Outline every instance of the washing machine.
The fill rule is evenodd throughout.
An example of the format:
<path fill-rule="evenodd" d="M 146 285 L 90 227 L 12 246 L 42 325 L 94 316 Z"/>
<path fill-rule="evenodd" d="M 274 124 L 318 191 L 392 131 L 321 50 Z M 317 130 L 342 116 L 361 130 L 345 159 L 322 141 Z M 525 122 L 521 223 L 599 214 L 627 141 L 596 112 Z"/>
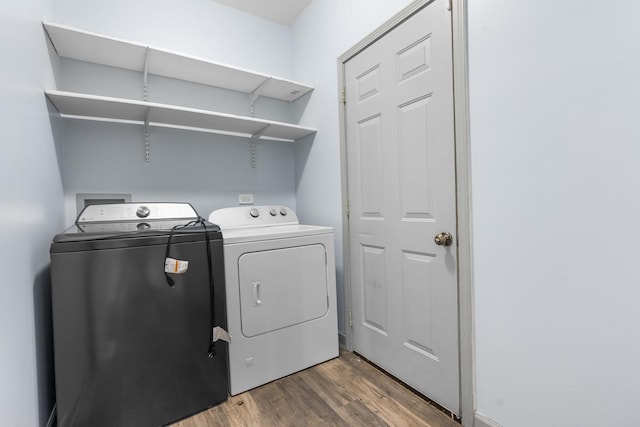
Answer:
<path fill-rule="evenodd" d="M 51 247 L 51 272 L 57 425 L 61 427 L 87 426 L 96 427 L 129 427 L 167 425 L 225 401 L 228 396 L 227 344 L 223 339 L 226 319 L 222 236 L 217 226 L 205 222 L 188 203 L 126 203 L 88 206 L 80 214 L 74 227 L 54 237 Z"/>
<path fill-rule="evenodd" d="M 286 206 L 251 206 L 220 209 L 210 213 L 209 221 L 219 225 L 222 231 L 226 281 L 227 325 L 231 337 L 229 345 L 229 368 L 230 394 L 235 395 L 338 356 L 339 350 L 337 320 L 334 240 L 332 227 L 300 225 L 296 213 Z"/>

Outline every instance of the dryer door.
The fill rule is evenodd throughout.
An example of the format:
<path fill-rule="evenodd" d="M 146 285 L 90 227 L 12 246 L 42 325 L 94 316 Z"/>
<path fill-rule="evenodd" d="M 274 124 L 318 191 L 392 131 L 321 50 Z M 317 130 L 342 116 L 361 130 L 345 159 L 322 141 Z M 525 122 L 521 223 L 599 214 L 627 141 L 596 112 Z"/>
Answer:
<path fill-rule="evenodd" d="M 286 248 L 247 253 L 243 254 L 238 261 L 240 288 L 241 322 L 243 335 L 248 338 L 325 316 L 328 311 L 328 297 L 326 263 L 326 248 L 320 244 Z"/>

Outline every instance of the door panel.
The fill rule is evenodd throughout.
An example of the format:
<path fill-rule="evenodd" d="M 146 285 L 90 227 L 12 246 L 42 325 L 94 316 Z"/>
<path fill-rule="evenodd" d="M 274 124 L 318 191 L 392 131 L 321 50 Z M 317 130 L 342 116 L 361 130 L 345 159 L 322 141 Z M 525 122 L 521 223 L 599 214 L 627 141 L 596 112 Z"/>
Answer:
<path fill-rule="evenodd" d="M 358 101 L 362 102 L 371 97 L 379 93 L 380 93 L 379 86 L 380 88 L 380 75 L 379 64 L 376 64 L 374 67 L 366 71 L 362 74 L 356 78 L 357 90 Z"/>
<path fill-rule="evenodd" d="M 363 216 L 374 217 L 382 217 L 383 203 L 383 194 L 381 191 L 383 180 L 382 169 L 383 163 L 381 125 L 381 119 L 379 115 L 364 120 L 358 123 L 359 129 L 358 136 L 358 140 L 360 155 L 359 161 L 360 177 L 360 189 L 362 196 L 362 212 Z"/>
<path fill-rule="evenodd" d="M 459 413 L 458 318 L 456 260 L 456 246 L 437 246 L 432 239 L 444 230 L 455 236 L 456 226 L 452 66 L 451 49 L 451 22 L 446 0 L 436 0 L 393 29 L 367 48 L 345 63 L 346 97 L 346 142 L 348 181 L 352 308 L 354 349 L 397 377 L 454 412 Z"/>
<path fill-rule="evenodd" d="M 413 77 L 430 69 L 431 57 L 431 52 L 430 35 L 428 35 L 403 49 L 397 54 L 398 72 L 398 84 Z"/>
<path fill-rule="evenodd" d="M 432 304 L 431 277 L 432 261 L 436 257 L 432 254 L 427 254 L 403 251 L 402 268 L 402 291 L 404 299 L 403 304 L 405 308 L 404 322 L 406 334 L 404 345 L 427 356 L 438 360 L 434 353 L 433 330 L 434 326 Z"/>
<path fill-rule="evenodd" d="M 362 264 L 363 270 L 362 275 L 364 283 L 364 321 L 365 325 L 374 330 L 386 335 L 387 323 L 386 290 L 385 255 L 384 248 L 362 245 Z"/>
<path fill-rule="evenodd" d="M 429 96 L 419 98 L 399 107 L 398 134 L 398 147 L 400 154 L 400 162 L 399 166 L 400 176 L 400 193 L 403 219 L 433 219 L 430 214 L 431 196 L 429 189 L 429 168 L 427 167 L 429 158 L 428 133 L 428 104 Z"/>
<path fill-rule="evenodd" d="M 240 304 L 242 332 L 244 336 L 251 337 L 322 317 L 328 312 L 328 295 L 326 270 L 326 250 L 322 244 L 247 253 L 242 255 L 238 260 L 240 291 Z"/>

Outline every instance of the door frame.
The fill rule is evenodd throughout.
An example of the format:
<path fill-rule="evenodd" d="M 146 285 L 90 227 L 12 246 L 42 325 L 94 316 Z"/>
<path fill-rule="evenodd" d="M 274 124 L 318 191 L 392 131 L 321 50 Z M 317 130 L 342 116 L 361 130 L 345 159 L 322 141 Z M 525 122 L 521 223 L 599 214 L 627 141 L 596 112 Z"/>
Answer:
<path fill-rule="evenodd" d="M 457 217 L 459 349 L 460 377 L 460 414 L 463 425 L 473 427 L 476 407 L 475 396 L 475 372 L 473 316 L 473 300 L 471 198 L 469 139 L 468 64 L 467 21 L 467 0 L 450 0 L 452 25 L 455 161 Z M 343 281 L 344 285 L 346 349 L 353 351 L 353 335 L 350 316 L 352 304 L 350 274 L 350 242 L 349 238 L 346 133 L 346 104 L 344 99 L 345 77 L 345 63 L 421 9 L 433 2 L 433 0 L 415 0 L 343 54 L 338 59 L 338 86 L 342 204 L 343 263 L 344 267 Z"/>

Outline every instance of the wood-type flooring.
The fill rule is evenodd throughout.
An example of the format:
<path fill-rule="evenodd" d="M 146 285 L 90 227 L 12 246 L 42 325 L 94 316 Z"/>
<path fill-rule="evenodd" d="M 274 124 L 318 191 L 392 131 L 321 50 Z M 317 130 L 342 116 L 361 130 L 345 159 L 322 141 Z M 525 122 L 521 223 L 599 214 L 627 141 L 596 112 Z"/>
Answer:
<path fill-rule="evenodd" d="M 217 406 L 172 425 L 172 427 L 200 427 L 227 426 L 236 427 L 323 426 L 402 426 L 461 427 L 459 424 L 402 384 L 352 353 L 343 351 L 340 357 L 233 397 Z"/>

